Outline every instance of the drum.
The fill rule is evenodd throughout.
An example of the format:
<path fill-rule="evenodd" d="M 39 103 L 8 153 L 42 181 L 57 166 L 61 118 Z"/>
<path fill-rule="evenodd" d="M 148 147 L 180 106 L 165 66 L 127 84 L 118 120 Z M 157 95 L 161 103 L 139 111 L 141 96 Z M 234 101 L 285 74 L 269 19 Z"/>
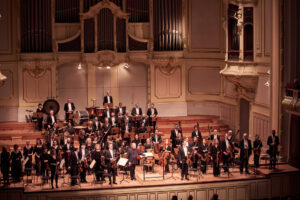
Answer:
<path fill-rule="evenodd" d="M 82 111 L 76 111 L 75 115 L 74 122 L 76 125 L 80 125 L 83 121 L 88 121 L 89 119 L 89 112 L 85 110 L 80 110 Z"/>
<path fill-rule="evenodd" d="M 75 131 L 78 135 L 79 133 L 79 131 L 84 129 L 87 127 L 85 126 L 74 126 Z"/>
<path fill-rule="evenodd" d="M 59 112 L 60 108 L 59 103 L 54 99 L 49 99 L 45 101 L 43 105 L 43 109 L 45 113 L 49 115 L 50 114 L 50 110 L 53 110 L 54 111 L 54 115 L 55 115 Z"/>
<path fill-rule="evenodd" d="M 86 109 L 88 113 L 90 116 L 94 116 L 96 113 L 96 111 L 97 107 L 87 107 Z"/>
<path fill-rule="evenodd" d="M 105 108 L 96 108 L 95 111 L 96 109 L 96 114 L 98 117 L 102 117 L 105 110 Z"/>

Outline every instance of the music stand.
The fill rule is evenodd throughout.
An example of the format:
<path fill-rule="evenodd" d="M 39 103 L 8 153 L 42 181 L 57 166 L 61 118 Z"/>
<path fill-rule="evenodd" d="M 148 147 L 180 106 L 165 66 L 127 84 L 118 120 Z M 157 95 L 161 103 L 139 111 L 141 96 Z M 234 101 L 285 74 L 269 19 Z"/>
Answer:
<path fill-rule="evenodd" d="M 62 181 L 61 187 L 65 186 L 63 185 L 68 185 L 67 181 L 66 183 L 65 180 L 65 160 L 64 158 L 61 162 L 60 167 L 62 169 L 63 173 L 61 177 L 63 179 L 63 183 Z"/>
<path fill-rule="evenodd" d="M 171 176 L 166 179 L 170 179 L 177 180 L 175 176 L 174 178 L 174 172 L 175 170 L 174 165 L 177 163 L 175 162 L 171 162 L 169 163 L 172 167 Z"/>
<path fill-rule="evenodd" d="M 128 160 L 127 158 L 120 158 L 117 164 L 118 166 L 122 166 L 124 169 L 124 170 L 122 173 L 120 169 L 120 173 L 124 174 L 123 175 L 122 180 L 121 179 L 120 184 L 124 181 L 128 183 L 129 183 L 129 181 L 125 179 L 127 178 L 128 178 L 127 168 L 127 164 Z M 125 177 L 126 174 L 126 178 Z"/>

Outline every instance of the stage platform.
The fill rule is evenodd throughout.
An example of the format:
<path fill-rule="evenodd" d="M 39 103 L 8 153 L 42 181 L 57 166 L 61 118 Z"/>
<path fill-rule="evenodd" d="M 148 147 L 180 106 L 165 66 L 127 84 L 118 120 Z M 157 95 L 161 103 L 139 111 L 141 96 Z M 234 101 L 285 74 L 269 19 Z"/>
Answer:
<path fill-rule="evenodd" d="M 220 199 L 261 199 L 275 197 L 284 197 L 290 195 L 296 196 L 300 194 L 299 186 L 300 182 L 300 170 L 293 167 L 287 164 L 280 164 L 276 170 L 269 170 L 267 166 L 262 166 L 259 170 L 259 174 L 255 175 L 252 170 L 250 175 L 242 174 L 239 173 L 239 167 L 231 168 L 231 174 L 223 173 L 223 169 L 220 177 L 213 177 L 211 166 L 206 174 L 201 174 L 190 172 L 189 176 L 190 180 L 181 180 L 180 169 L 174 170 L 173 179 L 171 173 L 165 174 L 164 179 L 160 178 L 143 181 L 143 174 L 141 165 L 136 167 L 136 180 L 132 180 L 128 177 L 125 177 L 125 181 L 119 182 L 123 179 L 123 175 L 119 173 L 117 180 L 117 185 L 109 185 L 108 177 L 104 183 L 99 182 L 95 183 L 93 175 L 87 175 L 88 183 L 81 183 L 80 185 L 70 186 L 69 174 L 65 176 L 65 184 L 63 184 L 63 179 L 59 177 L 59 188 L 51 189 L 50 182 L 42 185 L 40 178 L 33 177 L 33 183 L 26 184 L 26 175 L 22 183 L 12 184 L 8 187 L 2 188 L 0 194 L 3 200 L 10 199 L 16 195 L 21 195 L 20 199 L 108 199 L 171 199 L 172 195 L 177 195 L 181 199 L 187 199 L 191 195 L 195 199 L 210 199 L 214 193 L 219 194 Z M 162 168 L 156 165 L 153 172 L 162 176 Z M 146 175 L 151 176 L 152 172 L 147 172 Z"/>

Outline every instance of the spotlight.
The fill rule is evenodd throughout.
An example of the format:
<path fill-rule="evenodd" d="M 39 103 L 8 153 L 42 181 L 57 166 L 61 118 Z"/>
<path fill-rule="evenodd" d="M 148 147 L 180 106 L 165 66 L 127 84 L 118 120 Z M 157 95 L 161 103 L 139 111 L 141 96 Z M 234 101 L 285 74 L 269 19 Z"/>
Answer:
<path fill-rule="evenodd" d="M 101 70 L 102 68 L 102 66 L 99 66 L 98 69 Z"/>
<path fill-rule="evenodd" d="M 268 81 L 264 84 L 266 87 L 270 87 L 270 82 Z"/>
<path fill-rule="evenodd" d="M 82 66 L 80 62 L 77 68 L 79 69 L 77 70 L 80 70 L 82 69 Z"/>
<path fill-rule="evenodd" d="M 128 63 L 125 63 L 124 66 L 124 68 L 128 69 L 129 67 Z"/>
<path fill-rule="evenodd" d="M 112 68 L 110 66 L 106 66 L 107 70 L 108 69 Z"/>

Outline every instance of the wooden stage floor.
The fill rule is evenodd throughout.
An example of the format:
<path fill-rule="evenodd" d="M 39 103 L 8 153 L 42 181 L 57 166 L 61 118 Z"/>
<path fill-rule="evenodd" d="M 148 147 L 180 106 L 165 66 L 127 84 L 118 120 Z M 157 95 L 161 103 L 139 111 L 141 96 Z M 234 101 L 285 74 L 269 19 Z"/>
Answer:
<path fill-rule="evenodd" d="M 124 176 L 118 172 L 117 180 L 117 184 L 109 185 L 109 181 L 106 177 L 106 182 L 102 183 L 93 183 L 94 177 L 93 175 L 87 175 L 87 179 L 88 183 L 81 183 L 80 185 L 72 186 L 70 184 L 69 175 L 65 175 L 65 180 L 66 184 L 62 185 L 63 180 L 60 176 L 58 184 L 59 188 L 51 189 L 50 181 L 42 186 L 41 185 L 41 179 L 39 178 L 33 177 L 33 182 L 26 186 L 26 176 L 24 176 L 24 182 L 19 183 L 15 184 L 12 183 L 8 188 L 24 188 L 24 193 L 47 192 L 72 191 L 90 190 L 134 188 L 138 188 L 158 186 L 158 187 L 169 186 L 183 185 L 190 184 L 199 184 L 223 182 L 242 181 L 248 180 L 263 179 L 267 177 L 272 174 L 282 174 L 295 172 L 299 172 L 300 170 L 291 166 L 287 164 L 279 164 L 276 170 L 269 170 L 267 166 L 261 166 L 259 169 L 259 174 L 255 175 L 252 169 L 250 167 L 250 175 L 240 174 L 238 166 L 230 169 L 231 173 L 230 175 L 226 174 L 221 169 L 221 175 L 218 177 L 214 177 L 212 173 L 212 167 L 209 165 L 207 174 L 196 175 L 198 173 L 189 172 L 189 180 L 181 180 L 180 169 L 175 170 L 174 175 L 173 173 L 174 178 L 171 178 L 171 172 L 165 175 L 164 179 L 162 179 L 162 171 L 162 167 L 155 165 L 154 172 L 147 172 L 146 176 L 153 176 L 160 175 L 161 177 L 143 180 L 143 173 L 141 165 L 136 167 L 136 180 L 130 180 L 130 176 L 126 177 L 125 181 L 121 183 L 120 182 Z"/>

